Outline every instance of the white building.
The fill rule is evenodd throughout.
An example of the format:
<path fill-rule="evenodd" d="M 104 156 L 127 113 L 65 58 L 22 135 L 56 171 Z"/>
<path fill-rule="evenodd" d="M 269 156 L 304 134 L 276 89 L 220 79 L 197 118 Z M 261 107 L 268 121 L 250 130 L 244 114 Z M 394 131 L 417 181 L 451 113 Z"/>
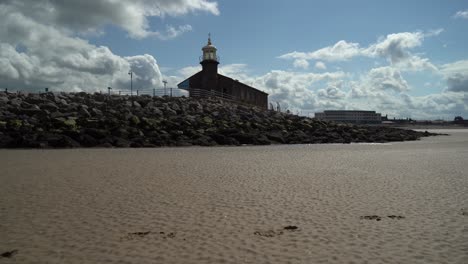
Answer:
<path fill-rule="evenodd" d="M 381 114 L 374 111 L 350 110 L 326 110 L 322 113 L 315 113 L 315 118 L 320 120 L 351 123 L 364 124 L 381 124 Z"/>

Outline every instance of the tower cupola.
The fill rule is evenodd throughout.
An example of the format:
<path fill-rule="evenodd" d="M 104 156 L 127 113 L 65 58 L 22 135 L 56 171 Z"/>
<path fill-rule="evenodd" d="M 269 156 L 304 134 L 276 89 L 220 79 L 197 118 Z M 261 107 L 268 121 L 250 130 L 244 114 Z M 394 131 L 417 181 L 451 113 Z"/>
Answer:
<path fill-rule="evenodd" d="M 202 60 L 203 61 L 214 61 L 218 62 L 218 58 L 216 54 L 217 49 L 211 42 L 211 37 L 209 33 L 208 41 L 207 45 L 202 48 L 203 53 Z"/>

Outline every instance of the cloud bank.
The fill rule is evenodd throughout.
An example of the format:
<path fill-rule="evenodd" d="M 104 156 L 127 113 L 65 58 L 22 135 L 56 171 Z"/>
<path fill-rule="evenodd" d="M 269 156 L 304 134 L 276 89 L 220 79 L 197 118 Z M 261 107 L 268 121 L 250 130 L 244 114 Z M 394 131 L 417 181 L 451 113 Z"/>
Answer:
<path fill-rule="evenodd" d="M 92 45 L 82 37 L 87 34 L 100 34 L 105 26 L 112 25 L 122 28 L 132 38 L 156 37 L 165 40 L 174 38 L 192 29 L 190 25 L 172 26 L 167 24 L 162 31 L 150 29 L 148 21 L 148 17 L 180 16 L 195 12 L 203 12 L 218 15 L 217 3 L 204 0 L 136 0 L 132 1 L 86 0 L 75 1 L 45 0 L 28 1 L 24 0 L 8 0 L 0 2 L 0 71 L 0 85 L 4 88 L 27 90 L 32 91 L 49 87 L 53 90 L 78 91 L 90 91 L 104 90 L 109 86 L 118 89 L 128 89 L 130 80 L 127 72 L 133 71 L 135 89 L 149 89 L 160 86 L 162 77 L 156 59 L 149 54 L 127 57 L 115 55 L 108 47 Z"/>
<path fill-rule="evenodd" d="M 387 59 L 393 66 L 417 71 L 422 70 L 436 70 L 436 67 L 430 63 L 428 59 L 420 57 L 411 53 L 411 49 L 421 46 L 425 37 L 430 37 L 439 35 L 443 30 L 439 29 L 424 33 L 422 32 L 405 32 L 392 34 L 379 38 L 377 42 L 371 44 L 367 47 L 363 47 L 358 43 L 354 43 L 341 40 L 331 46 L 326 47 L 310 52 L 299 52 L 295 51 L 281 55 L 278 58 L 289 60 L 294 60 L 294 66 L 308 65 L 308 60 L 315 60 L 333 62 L 347 61 L 356 57 L 383 58 Z"/>

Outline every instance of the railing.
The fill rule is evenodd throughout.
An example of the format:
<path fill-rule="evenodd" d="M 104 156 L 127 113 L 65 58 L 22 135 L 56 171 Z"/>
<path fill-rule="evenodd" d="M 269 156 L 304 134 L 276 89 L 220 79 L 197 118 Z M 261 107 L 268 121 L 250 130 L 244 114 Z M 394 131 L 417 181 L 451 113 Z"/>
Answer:
<path fill-rule="evenodd" d="M 113 90 L 107 91 L 108 94 L 117 95 L 134 95 L 132 96 L 147 95 L 160 97 L 164 96 L 175 97 L 189 96 L 189 92 L 186 90 L 181 89 L 177 88 L 162 88 L 158 89 L 137 89 L 132 91 L 126 90 L 117 91 Z"/>
<path fill-rule="evenodd" d="M 183 97 L 181 96 L 190 97 L 202 97 L 206 98 L 211 97 L 219 98 L 224 100 L 233 101 L 237 103 L 249 105 L 252 104 L 235 96 L 225 93 L 213 90 L 209 90 L 192 88 L 187 89 L 171 88 L 147 89 L 136 89 L 132 91 L 128 90 L 116 90 L 107 88 L 107 90 L 103 90 L 95 91 L 98 93 L 111 95 L 132 96 L 136 96 L 147 95 L 157 97 L 161 97 L 165 96 L 172 97 Z M 24 94 L 47 93 L 52 93 L 56 94 L 61 93 L 65 93 L 69 92 L 45 89 L 44 91 L 37 91 L 33 92 L 17 90 L 5 89 L 4 92 L 7 93 L 20 93 Z"/>
<path fill-rule="evenodd" d="M 199 62 L 201 62 L 207 60 L 215 61 L 220 62 L 220 57 L 218 56 L 216 56 L 216 58 L 209 59 L 205 59 L 202 54 L 200 57 L 199 55 Z"/>
<path fill-rule="evenodd" d="M 116 90 L 107 88 L 109 89 L 94 91 L 102 94 L 117 95 L 128 96 L 132 95 L 134 96 L 147 95 L 159 97 L 165 96 L 174 97 L 190 96 L 195 97 L 216 97 L 225 99 L 230 100 L 238 100 L 238 98 L 234 96 L 224 93 L 218 91 L 201 89 L 195 89 L 191 88 L 187 90 L 186 89 L 172 88 L 146 89 L 134 89 L 133 91 L 127 90 Z M 17 89 L 6 89 L 2 92 L 9 93 L 34 94 L 37 93 L 55 93 L 70 92 L 68 91 L 61 91 L 46 89 L 42 91 L 29 91 Z M 90 90 L 88 93 L 92 93 Z"/>
<path fill-rule="evenodd" d="M 234 101 L 238 101 L 239 99 L 238 97 L 228 94 L 213 90 L 197 89 L 191 88 L 188 90 L 191 97 L 216 97 Z"/>
<path fill-rule="evenodd" d="M 115 95 L 135 95 L 133 96 L 144 95 L 158 96 L 160 97 L 165 96 L 176 97 L 189 96 L 189 92 L 186 90 L 175 88 L 162 88 L 158 89 L 134 89 L 133 91 L 129 90 L 123 90 L 105 89 L 94 91 L 83 91 L 89 93 L 97 93 Z M 47 89 L 36 91 L 32 91 L 17 89 L 13 89 L 9 88 L 4 90 L 0 92 L 7 93 L 28 94 L 32 94 L 55 93 L 55 94 L 62 93 L 77 93 L 74 91 L 69 91 L 53 90 Z"/>

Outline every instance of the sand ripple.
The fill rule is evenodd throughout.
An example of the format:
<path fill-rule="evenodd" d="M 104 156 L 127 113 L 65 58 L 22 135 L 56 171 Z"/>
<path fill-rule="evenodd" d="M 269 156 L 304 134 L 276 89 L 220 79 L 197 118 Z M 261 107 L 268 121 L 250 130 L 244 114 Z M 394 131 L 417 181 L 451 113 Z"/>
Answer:
<path fill-rule="evenodd" d="M 458 137 L 430 138 L 417 142 L 386 145 L 308 145 L 231 148 L 123 149 L 39 150 L 1 150 L 0 201 L 0 254 L 15 251 L 11 256 L 0 256 L 0 263 L 364 263 L 468 263 L 468 177 L 466 170 L 468 138 L 466 133 Z"/>

